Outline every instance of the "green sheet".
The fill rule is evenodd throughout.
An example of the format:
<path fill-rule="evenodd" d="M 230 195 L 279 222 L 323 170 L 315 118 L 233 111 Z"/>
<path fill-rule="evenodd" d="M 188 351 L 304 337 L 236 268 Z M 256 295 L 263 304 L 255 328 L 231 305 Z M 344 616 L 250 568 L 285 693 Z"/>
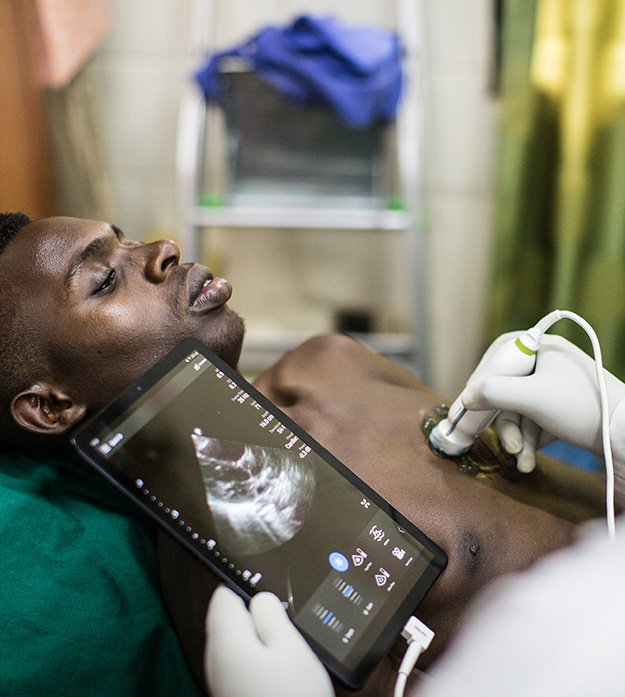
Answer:
<path fill-rule="evenodd" d="M 0 694 L 96 697 L 141 695 L 175 697 L 203 694 L 189 669 L 163 603 L 158 584 L 155 533 L 150 524 L 128 501 L 103 479 L 78 460 L 40 462 L 23 456 L 0 456 L 0 606 L 2 614 L 0 633 Z"/>

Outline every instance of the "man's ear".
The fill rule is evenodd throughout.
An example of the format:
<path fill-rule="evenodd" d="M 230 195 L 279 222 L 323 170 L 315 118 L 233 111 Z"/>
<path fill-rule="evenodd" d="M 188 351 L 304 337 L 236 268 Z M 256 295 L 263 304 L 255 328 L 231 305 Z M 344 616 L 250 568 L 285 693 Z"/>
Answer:
<path fill-rule="evenodd" d="M 49 435 L 66 433 L 85 417 L 87 410 L 84 405 L 77 403 L 62 390 L 55 386 L 44 383 L 37 383 L 15 396 L 11 402 L 10 407 L 11 415 L 19 426 L 29 431 Z"/>

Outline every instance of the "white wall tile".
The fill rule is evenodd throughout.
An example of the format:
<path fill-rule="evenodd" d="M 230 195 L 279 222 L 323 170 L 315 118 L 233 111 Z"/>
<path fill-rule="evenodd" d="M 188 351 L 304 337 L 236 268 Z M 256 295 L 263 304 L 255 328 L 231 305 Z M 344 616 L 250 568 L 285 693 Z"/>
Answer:
<path fill-rule="evenodd" d="M 184 53 L 188 50 L 189 36 L 191 25 L 191 0 L 111 0 L 113 27 L 103 46 L 103 51 L 122 53 L 128 55 L 135 53 Z"/>
<path fill-rule="evenodd" d="M 427 189 L 439 195 L 442 191 L 483 195 L 490 192 L 492 184 L 492 170 L 494 151 L 494 133 L 496 106 L 486 89 L 484 76 L 479 75 L 457 75 L 431 76 L 427 82 L 426 93 L 426 114 L 425 131 L 426 135 Z"/>
<path fill-rule="evenodd" d="M 114 60 L 101 61 L 98 66 L 94 66 L 94 74 L 101 90 L 102 115 L 105 125 L 113 169 L 125 168 L 144 169 L 161 168 L 170 170 L 173 175 L 175 158 L 175 142 L 178 108 L 182 92 L 189 79 L 186 72 L 166 61 L 146 61 L 136 57 L 124 59 L 117 56 Z"/>
<path fill-rule="evenodd" d="M 492 0 L 425 0 L 425 21 L 428 71 L 432 74 L 485 75 L 491 67 L 490 49 L 492 40 L 493 4 Z"/>
<path fill-rule="evenodd" d="M 456 397 L 479 360 L 483 349 L 482 338 L 485 320 L 485 303 L 487 288 L 492 204 L 488 198 L 448 197 L 432 198 L 429 203 L 430 219 L 429 240 L 429 279 L 431 310 L 433 385 L 440 393 L 452 399 Z"/>
<path fill-rule="evenodd" d="M 298 234 L 298 242 L 293 254 L 293 261 L 298 269 L 298 292 L 305 298 L 313 303 L 320 303 L 332 312 L 345 308 L 365 309 L 371 312 L 375 321 L 390 324 L 402 323 L 405 328 L 409 314 L 405 297 L 406 275 L 403 233 L 388 231 L 367 232 L 351 231 L 303 231 Z"/>
<path fill-rule="evenodd" d="M 311 14 L 317 16 L 334 16 L 344 21 L 362 24 L 374 24 L 380 26 L 393 26 L 394 19 L 393 14 L 393 3 L 379 0 L 361 0 L 357 2 L 346 2 L 338 3 L 334 0 L 316 0 L 312 2 L 308 0 L 279 0 L 281 10 L 287 16 L 295 16 L 301 14 Z"/>
<path fill-rule="evenodd" d="M 217 13 L 217 47 L 226 48 L 238 43 L 252 35 L 259 29 L 267 24 L 280 23 L 285 21 L 277 0 L 271 0 L 259 3 L 254 0 L 214 0 Z"/>
<path fill-rule="evenodd" d="M 248 327 L 253 329 L 279 327 L 292 331 L 324 332 L 331 329 L 331 314 L 326 303 L 305 297 L 302 293 L 301 277 L 303 264 L 298 259 L 298 232 L 287 230 L 225 230 L 208 233 L 205 245 L 208 258 L 204 260 L 216 273 L 224 275 L 233 285 L 232 306 L 245 317 Z"/>
<path fill-rule="evenodd" d="M 122 229 L 128 238 L 142 240 L 165 238 L 175 238 L 177 231 L 177 201 L 168 178 L 160 177 L 157 172 L 145 173 L 141 176 L 133 176 L 126 172 L 121 172 L 113 184 L 113 190 L 117 206 L 117 215 L 113 222 Z"/>

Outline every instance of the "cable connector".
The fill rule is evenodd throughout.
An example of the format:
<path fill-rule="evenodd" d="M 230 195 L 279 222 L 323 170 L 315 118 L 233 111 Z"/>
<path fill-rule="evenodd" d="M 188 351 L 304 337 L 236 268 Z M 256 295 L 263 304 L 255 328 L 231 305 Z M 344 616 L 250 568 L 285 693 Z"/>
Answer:
<path fill-rule="evenodd" d="M 401 633 L 408 643 L 408 647 L 404 655 L 399 668 L 394 693 L 394 697 L 401 697 L 403 696 L 408 676 L 414 668 L 421 653 L 427 649 L 435 635 L 433 631 L 417 618 L 413 616 L 406 623 Z"/>
<path fill-rule="evenodd" d="M 408 642 L 409 644 L 416 641 L 421 645 L 423 652 L 427 649 L 435 635 L 435 633 L 421 621 L 413 615 L 406 623 L 403 628 L 401 634 Z"/>

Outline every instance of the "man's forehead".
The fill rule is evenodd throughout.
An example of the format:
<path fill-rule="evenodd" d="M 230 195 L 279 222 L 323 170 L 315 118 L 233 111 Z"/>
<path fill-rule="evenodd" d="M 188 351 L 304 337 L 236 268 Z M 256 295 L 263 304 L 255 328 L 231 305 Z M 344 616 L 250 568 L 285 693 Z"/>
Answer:
<path fill-rule="evenodd" d="M 5 270 L 40 278 L 64 274 L 73 256 L 94 238 L 103 234 L 111 234 L 111 227 L 107 223 L 66 217 L 55 217 L 35 220 L 25 226 L 7 246 L 0 258 L 0 264 Z"/>

